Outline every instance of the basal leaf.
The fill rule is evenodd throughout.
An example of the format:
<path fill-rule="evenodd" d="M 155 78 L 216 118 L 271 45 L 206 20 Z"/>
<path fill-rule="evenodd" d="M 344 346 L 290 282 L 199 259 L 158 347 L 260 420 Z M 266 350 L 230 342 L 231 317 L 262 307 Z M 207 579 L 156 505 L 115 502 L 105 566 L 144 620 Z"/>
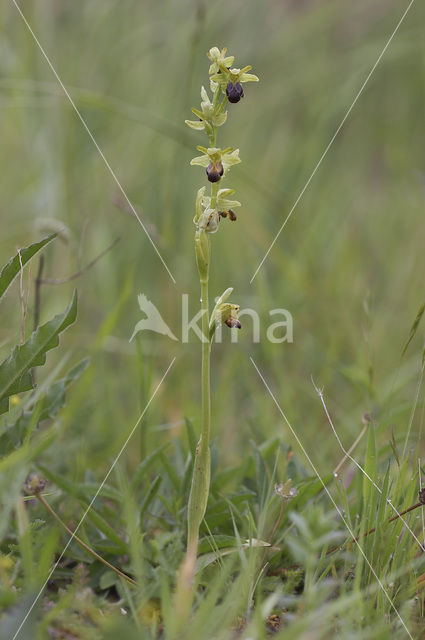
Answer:
<path fill-rule="evenodd" d="M 77 296 L 75 291 L 70 305 L 63 313 L 56 316 L 51 320 L 39 327 L 23 345 L 15 346 L 7 359 L 0 364 L 0 414 L 6 412 L 9 407 L 9 396 L 34 388 L 30 370 L 34 367 L 42 365 L 46 362 L 46 353 L 59 345 L 59 334 L 75 321 L 77 312 Z"/>
<path fill-rule="evenodd" d="M 56 232 L 46 237 L 40 241 L 32 244 L 20 250 L 20 252 L 13 257 L 3 268 L 0 275 L 0 299 L 2 298 L 8 288 L 23 266 L 40 250 L 56 237 Z"/>

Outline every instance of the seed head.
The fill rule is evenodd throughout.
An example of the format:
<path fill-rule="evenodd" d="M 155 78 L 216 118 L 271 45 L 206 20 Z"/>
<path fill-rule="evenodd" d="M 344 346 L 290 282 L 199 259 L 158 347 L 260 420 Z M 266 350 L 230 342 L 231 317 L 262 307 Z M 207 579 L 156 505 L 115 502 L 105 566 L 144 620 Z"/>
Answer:
<path fill-rule="evenodd" d="M 45 489 L 46 483 L 45 479 L 40 476 L 36 473 L 31 473 L 27 478 L 24 487 L 26 493 L 30 495 L 36 495 L 40 493 Z"/>
<path fill-rule="evenodd" d="M 298 495 L 298 492 L 296 488 L 291 486 L 293 481 L 290 479 L 284 483 L 276 483 L 274 486 L 274 492 L 284 500 L 285 502 L 290 500 Z"/>
<path fill-rule="evenodd" d="M 418 498 L 420 503 L 424 505 L 425 503 L 425 488 L 422 488 L 418 493 Z"/>

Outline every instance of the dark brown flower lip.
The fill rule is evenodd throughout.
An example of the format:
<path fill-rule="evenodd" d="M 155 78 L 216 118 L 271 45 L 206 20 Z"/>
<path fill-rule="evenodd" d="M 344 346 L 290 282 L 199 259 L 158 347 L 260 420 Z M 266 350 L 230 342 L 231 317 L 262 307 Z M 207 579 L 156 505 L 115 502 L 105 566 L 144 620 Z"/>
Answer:
<path fill-rule="evenodd" d="M 235 103 L 239 102 L 242 97 L 244 97 L 244 92 L 241 83 L 237 82 L 235 84 L 232 82 L 228 82 L 226 89 L 226 94 L 228 99 L 230 103 Z"/>
<path fill-rule="evenodd" d="M 232 328 L 237 327 L 235 328 L 241 329 L 242 326 L 240 322 L 237 318 L 231 317 L 229 317 L 225 322 L 225 323 L 228 327 Z"/>
<path fill-rule="evenodd" d="M 214 183 L 219 181 L 223 175 L 224 171 L 223 164 L 219 161 L 217 162 L 211 162 L 206 169 L 206 173 L 209 181 Z"/>
<path fill-rule="evenodd" d="M 230 209 L 226 211 L 218 211 L 219 216 L 224 218 L 228 218 L 232 221 L 236 221 L 237 219 L 237 217 L 235 213 L 232 209 Z"/>

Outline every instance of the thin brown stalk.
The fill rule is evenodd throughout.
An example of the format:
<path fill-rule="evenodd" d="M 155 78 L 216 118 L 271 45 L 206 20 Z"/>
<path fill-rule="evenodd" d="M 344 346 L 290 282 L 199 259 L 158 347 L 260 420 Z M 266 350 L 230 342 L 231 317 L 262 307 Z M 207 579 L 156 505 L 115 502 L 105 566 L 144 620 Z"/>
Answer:
<path fill-rule="evenodd" d="M 412 511 L 420 506 L 423 506 L 423 502 L 418 502 L 405 510 L 394 516 L 387 521 L 388 524 L 396 520 L 400 517 L 403 516 Z M 376 531 L 376 526 L 362 535 L 352 539 L 348 542 L 359 542 L 360 538 L 368 536 Z M 338 546 L 332 548 L 327 551 L 326 556 L 336 551 L 342 547 Z"/>
<path fill-rule="evenodd" d="M 42 277 L 44 266 L 44 255 L 41 255 L 39 261 L 37 275 L 35 281 L 34 307 L 34 326 L 33 324 L 34 331 L 38 328 L 39 324 L 41 303 L 41 293 Z"/>
<path fill-rule="evenodd" d="M 92 267 L 119 242 L 120 238 L 118 236 L 113 242 L 92 260 L 82 268 L 76 272 L 64 278 L 45 278 L 40 280 L 41 284 L 45 284 L 58 285 L 67 283 L 79 277 Z"/>
<path fill-rule="evenodd" d="M 353 452 L 365 434 L 369 426 L 369 423 L 366 423 L 363 428 L 359 435 L 350 448 L 347 453 L 343 457 L 333 471 L 334 475 L 338 473 L 340 469 Z"/>
<path fill-rule="evenodd" d="M 60 525 L 63 527 L 82 548 L 113 571 L 120 577 L 134 586 L 138 585 L 133 579 L 111 564 L 96 552 L 75 534 L 62 520 L 40 493 L 36 493 L 36 497 L 43 505 Z"/>

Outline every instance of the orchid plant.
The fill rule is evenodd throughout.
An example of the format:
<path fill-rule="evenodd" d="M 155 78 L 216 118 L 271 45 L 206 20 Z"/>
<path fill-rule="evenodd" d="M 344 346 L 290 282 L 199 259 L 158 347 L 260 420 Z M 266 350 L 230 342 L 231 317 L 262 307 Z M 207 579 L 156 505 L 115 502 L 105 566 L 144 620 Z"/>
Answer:
<path fill-rule="evenodd" d="M 237 200 L 231 199 L 235 191 L 229 187 L 221 189 L 221 182 L 226 179 L 232 166 L 241 162 L 238 149 L 216 147 L 218 129 L 227 121 L 227 105 L 238 103 L 244 96 L 243 84 L 247 82 L 258 81 L 258 77 L 250 73 L 251 67 L 247 66 L 241 69 L 233 68 L 234 56 L 228 56 L 226 50 L 212 47 L 207 54 L 210 61 L 209 79 L 211 98 L 205 88 L 201 88 L 201 109 L 193 108 L 192 112 L 199 119 L 195 120 L 186 120 L 186 124 L 194 130 L 206 132 L 209 147 L 200 146 L 196 149 L 203 154 L 192 159 L 191 164 L 205 168 L 207 180 L 210 184 L 210 193 L 206 195 L 206 185 L 200 188 L 196 197 L 194 222 L 195 226 L 195 249 L 201 290 L 202 330 L 202 425 L 201 436 L 196 449 L 194 466 L 188 508 L 188 554 L 196 557 L 199 537 L 199 529 L 205 513 L 208 500 L 210 479 L 210 433 L 211 411 L 210 386 L 210 362 L 211 346 L 215 331 L 222 324 L 232 327 L 242 328 L 238 318 L 239 305 L 226 302 L 233 290 L 229 288 L 219 297 L 211 314 L 209 312 L 209 294 L 208 289 L 211 252 L 211 244 L 210 235 L 218 231 L 221 220 L 227 219 L 233 222 L 237 219 L 234 209 L 242 205 Z"/>

